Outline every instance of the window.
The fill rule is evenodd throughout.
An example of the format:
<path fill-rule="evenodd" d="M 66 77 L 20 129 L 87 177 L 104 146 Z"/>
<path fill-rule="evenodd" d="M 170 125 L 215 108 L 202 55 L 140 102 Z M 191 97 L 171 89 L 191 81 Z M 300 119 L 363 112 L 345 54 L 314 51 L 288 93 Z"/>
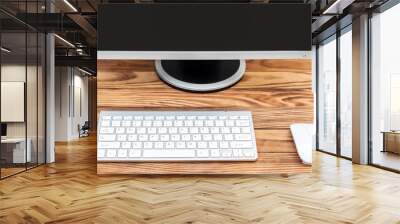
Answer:
<path fill-rule="evenodd" d="M 318 150 L 325 151 L 331 153 L 336 153 L 336 125 L 336 79 L 337 75 L 336 68 L 336 35 L 318 46 L 318 114 Z"/>
<path fill-rule="evenodd" d="M 340 155 L 348 158 L 352 158 L 352 37 L 351 26 L 342 31 L 340 38 Z"/>
<path fill-rule="evenodd" d="M 396 170 L 400 170 L 400 102 L 400 65 L 399 61 L 400 55 L 400 32 L 398 24 L 400 20 L 400 3 L 381 13 L 374 14 L 371 20 L 371 57 L 372 61 L 371 66 L 371 94 L 370 102 L 371 106 L 370 117 L 371 123 L 370 128 L 372 146 L 370 155 L 372 164 Z"/>

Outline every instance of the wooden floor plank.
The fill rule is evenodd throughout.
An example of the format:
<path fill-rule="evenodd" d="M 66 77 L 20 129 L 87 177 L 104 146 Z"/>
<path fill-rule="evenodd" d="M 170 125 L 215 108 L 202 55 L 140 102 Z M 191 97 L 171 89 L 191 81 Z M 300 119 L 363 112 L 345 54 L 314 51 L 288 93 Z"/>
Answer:
<path fill-rule="evenodd" d="M 319 223 L 369 223 L 396 224 L 400 223 L 400 181 L 400 175 L 368 166 L 354 165 L 349 161 L 321 153 L 314 153 L 313 173 L 285 175 L 173 175 L 97 176 L 96 171 L 96 138 L 91 137 L 68 143 L 56 143 L 56 163 L 39 167 L 0 181 L 0 224 L 21 223 L 166 223 L 182 224 L 193 223 L 278 223 L 285 224 L 302 223 L 306 224 Z M 280 135 L 283 140 L 288 139 L 288 135 Z"/>

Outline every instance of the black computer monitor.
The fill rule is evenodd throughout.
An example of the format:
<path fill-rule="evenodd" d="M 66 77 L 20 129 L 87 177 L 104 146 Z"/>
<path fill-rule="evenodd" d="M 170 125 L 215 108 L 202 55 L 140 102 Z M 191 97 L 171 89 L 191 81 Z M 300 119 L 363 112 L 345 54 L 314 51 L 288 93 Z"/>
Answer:
<path fill-rule="evenodd" d="M 234 0 L 230 4 L 228 0 L 223 3 L 212 3 L 212 0 L 203 1 L 191 0 L 195 3 L 180 3 L 181 0 L 157 0 L 157 2 L 168 2 L 175 1 L 175 3 L 131 4 L 104 4 L 99 6 L 98 15 L 98 60 L 141 60 L 156 60 L 155 66 L 157 73 L 162 80 L 171 85 L 183 89 L 193 91 L 212 91 L 222 89 L 234 84 L 241 79 L 245 71 L 245 60 L 252 59 L 291 58 L 310 58 L 311 52 L 311 8 L 309 4 L 274 4 L 238 3 Z"/>
<path fill-rule="evenodd" d="M 7 124 L 5 123 L 1 123 L 1 136 L 3 137 L 7 136 Z"/>

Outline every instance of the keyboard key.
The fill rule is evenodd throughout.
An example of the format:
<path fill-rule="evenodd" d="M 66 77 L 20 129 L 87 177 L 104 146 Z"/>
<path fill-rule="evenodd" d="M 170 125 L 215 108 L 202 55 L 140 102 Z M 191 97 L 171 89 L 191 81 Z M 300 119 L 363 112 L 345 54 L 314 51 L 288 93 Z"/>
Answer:
<path fill-rule="evenodd" d="M 144 142 L 143 148 L 148 149 L 149 149 L 153 148 L 153 142 Z"/>
<path fill-rule="evenodd" d="M 125 128 L 119 127 L 121 128 L 116 128 L 116 133 L 119 134 L 124 134 L 125 132 Z"/>
<path fill-rule="evenodd" d="M 142 147 L 142 142 L 132 142 L 132 148 L 135 149 L 141 149 Z"/>
<path fill-rule="evenodd" d="M 139 141 L 148 141 L 148 135 L 139 135 L 138 137 Z"/>
<path fill-rule="evenodd" d="M 189 134 L 183 134 L 182 137 L 182 141 L 190 141 L 191 139 Z"/>
<path fill-rule="evenodd" d="M 233 148 L 251 148 L 252 146 L 252 142 L 250 141 L 232 141 L 234 142 L 230 142 L 230 146 Z"/>
<path fill-rule="evenodd" d="M 210 127 L 210 132 L 213 134 L 218 134 L 220 131 L 218 127 L 212 127 L 211 129 Z"/>
<path fill-rule="evenodd" d="M 190 129 L 189 127 L 189 131 L 191 134 L 195 134 L 199 133 L 199 129 L 196 127 L 191 127 Z"/>
<path fill-rule="evenodd" d="M 114 115 L 113 120 L 122 120 L 122 116 L 115 116 Z"/>
<path fill-rule="evenodd" d="M 101 122 L 101 126 L 105 127 L 109 127 L 110 125 L 110 121 L 108 120 L 103 121 Z"/>
<path fill-rule="evenodd" d="M 199 127 L 205 126 L 204 125 L 204 121 L 202 120 L 198 120 L 194 121 L 194 126 Z"/>
<path fill-rule="evenodd" d="M 159 139 L 159 135 L 150 135 L 149 139 L 151 140 L 149 141 L 158 141 Z"/>
<path fill-rule="evenodd" d="M 131 125 L 131 121 L 127 121 L 126 120 L 122 121 L 122 126 L 125 127 L 130 127 Z"/>
<path fill-rule="evenodd" d="M 166 142 L 165 147 L 166 148 L 171 149 L 175 148 L 175 143 L 173 142 Z"/>
<path fill-rule="evenodd" d="M 158 120 L 164 120 L 166 118 L 163 116 L 156 116 L 155 119 Z"/>
<path fill-rule="evenodd" d="M 242 151 L 244 155 L 245 156 L 249 157 L 253 157 L 254 155 L 254 150 L 252 150 L 244 149 L 246 150 L 242 150 Z"/>
<path fill-rule="evenodd" d="M 122 148 L 128 149 L 131 148 L 131 142 L 123 142 L 122 144 Z"/>
<path fill-rule="evenodd" d="M 210 132 L 209 128 L 205 127 L 201 127 L 200 129 L 200 133 L 205 134 L 209 133 Z"/>
<path fill-rule="evenodd" d="M 164 143 L 162 142 L 155 142 L 154 147 L 157 149 L 164 148 Z"/>
<path fill-rule="evenodd" d="M 114 128 L 106 128 L 102 127 L 104 128 L 100 128 L 100 133 L 105 134 L 110 134 L 114 133 Z"/>
<path fill-rule="evenodd" d="M 213 142 L 209 142 L 209 148 L 218 148 L 218 142 L 212 141 Z"/>
<path fill-rule="evenodd" d="M 200 141 L 202 142 L 198 142 L 198 148 L 207 148 L 207 142 L 206 142 Z"/>
<path fill-rule="evenodd" d="M 151 127 L 153 122 L 150 120 L 146 120 L 144 121 L 143 122 L 143 126 L 146 127 Z"/>
<path fill-rule="evenodd" d="M 130 150 L 129 151 L 129 157 L 140 157 L 141 155 L 141 150 L 136 150 L 132 149 Z"/>
<path fill-rule="evenodd" d="M 197 156 L 200 157 L 208 157 L 209 155 L 208 150 L 197 150 Z"/>
<path fill-rule="evenodd" d="M 98 148 L 106 148 L 115 149 L 120 147 L 120 142 L 98 142 Z"/>
<path fill-rule="evenodd" d="M 218 141 L 222 141 L 223 139 L 223 135 L 219 134 L 215 134 L 217 135 L 213 135 L 214 140 L 213 138 L 213 140 Z"/>
<path fill-rule="evenodd" d="M 242 156 L 242 150 L 240 149 L 234 149 L 232 150 L 233 152 L 233 156 L 238 157 Z"/>
<path fill-rule="evenodd" d="M 160 138 L 161 141 L 169 141 L 169 135 L 161 135 Z"/>
<path fill-rule="evenodd" d="M 187 148 L 192 149 L 196 148 L 197 147 L 197 143 L 192 141 L 193 142 L 188 142 L 187 144 Z"/>
<path fill-rule="evenodd" d="M 118 150 L 118 157 L 122 158 L 127 157 L 127 150 L 123 149 L 119 149 L 121 150 Z"/>
<path fill-rule="evenodd" d="M 225 149 L 221 150 L 221 153 L 222 157 L 230 157 L 232 154 L 232 150 L 230 149 Z"/>
<path fill-rule="evenodd" d="M 229 142 L 225 141 L 221 142 L 220 143 L 220 148 L 229 148 Z"/>
<path fill-rule="evenodd" d="M 105 157 L 105 150 L 101 149 L 97 151 L 99 152 L 98 153 L 97 156 L 100 157 Z"/>
<path fill-rule="evenodd" d="M 124 116 L 124 118 L 122 119 L 127 120 L 132 120 L 134 118 L 131 116 Z"/>
<path fill-rule="evenodd" d="M 113 121 L 112 122 L 112 126 L 115 127 L 120 127 L 121 125 L 121 121 L 117 121 L 119 120 L 115 121 L 116 120 Z"/>
<path fill-rule="evenodd" d="M 186 147 L 186 143 L 184 142 L 180 142 L 182 141 L 176 143 L 176 148 L 181 149 L 187 148 Z"/>
<path fill-rule="evenodd" d="M 128 135 L 128 141 L 137 141 L 137 135 Z"/>
<path fill-rule="evenodd" d="M 171 135 L 171 140 L 174 141 L 180 141 L 180 135 L 174 134 L 176 135 Z"/>
<path fill-rule="evenodd" d="M 249 126 L 250 124 L 251 123 L 247 120 L 237 120 L 236 123 L 236 125 L 241 127 L 244 126 Z"/>
<path fill-rule="evenodd" d="M 163 134 L 167 133 L 167 128 L 163 127 L 161 128 L 159 128 L 158 131 L 159 134 Z"/>
<path fill-rule="evenodd" d="M 195 157 L 195 150 L 144 150 L 143 153 L 143 157 L 148 158 L 191 158 Z"/>
<path fill-rule="evenodd" d="M 215 126 L 220 127 L 224 126 L 224 121 L 222 120 L 218 120 L 216 121 L 215 122 Z"/>
<path fill-rule="evenodd" d="M 126 141 L 127 139 L 127 135 L 118 135 L 117 140 L 120 141 Z"/>
<path fill-rule="evenodd" d="M 242 127 L 241 130 L 242 133 L 251 133 L 251 129 L 248 127 Z"/>
<path fill-rule="evenodd" d="M 247 141 L 251 140 L 251 135 L 249 134 L 235 134 L 235 140 L 242 141 Z"/>
<path fill-rule="evenodd" d="M 146 128 L 138 128 L 137 131 L 138 134 L 145 134 L 146 132 Z"/>
<path fill-rule="evenodd" d="M 157 133 L 157 128 L 151 127 L 152 128 L 148 128 L 147 131 L 148 134 L 153 134 Z"/>
<path fill-rule="evenodd" d="M 210 134 L 203 134 L 202 137 L 203 140 L 206 141 L 211 141 L 212 139 L 212 135 Z"/>
<path fill-rule="evenodd" d="M 116 139 L 116 135 L 99 135 L 99 141 L 114 141 Z"/>
<path fill-rule="evenodd" d="M 231 129 L 232 133 L 236 133 L 234 134 L 240 133 L 240 128 L 238 127 L 234 127 Z"/>
<path fill-rule="evenodd" d="M 143 116 L 136 116 L 135 115 L 134 120 L 139 121 L 143 120 Z"/>
<path fill-rule="evenodd" d="M 211 156 L 214 157 L 219 157 L 220 155 L 220 151 L 217 149 L 213 149 L 209 151 L 211 151 Z"/>
<path fill-rule="evenodd" d="M 201 141 L 202 139 L 200 134 L 195 134 L 193 135 L 192 136 L 192 140 L 195 141 Z"/>
<path fill-rule="evenodd" d="M 172 128 L 168 128 L 168 133 L 170 134 L 174 134 L 178 133 L 178 128 L 174 127 L 170 127 Z"/>
<path fill-rule="evenodd" d="M 130 127 L 132 128 L 127 128 L 126 131 L 128 134 L 134 134 L 136 132 L 136 128 L 134 128 Z"/>
<path fill-rule="evenodd" d="M 166 127 L 171 127 L 173 124 L 173 122 L 169 120 L 165 120 L 167 121 L 164 121 L 163 126 Z"/>
<path fill-rule="evenodd" d="M 110 158 L 116 157 L 117 153 L 117 150 L 113 149 L 108 149 L 107 151 L 107 155 L 106 153 L 107 157 L 112 157 Z"/>

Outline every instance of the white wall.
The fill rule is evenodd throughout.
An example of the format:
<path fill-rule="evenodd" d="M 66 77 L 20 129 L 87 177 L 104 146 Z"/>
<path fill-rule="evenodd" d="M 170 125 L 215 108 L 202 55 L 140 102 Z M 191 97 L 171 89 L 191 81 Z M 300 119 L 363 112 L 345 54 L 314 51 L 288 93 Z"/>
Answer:
<path fill-rule="evenodd" d="M 70 141 L 79 138 L 78 125 L 83 125 L 85 121 L 88 121 L 88 78 L 77 69 L 69 67 L 56 67 L 56 76 L 55 107 L 55 141 Z"/>

